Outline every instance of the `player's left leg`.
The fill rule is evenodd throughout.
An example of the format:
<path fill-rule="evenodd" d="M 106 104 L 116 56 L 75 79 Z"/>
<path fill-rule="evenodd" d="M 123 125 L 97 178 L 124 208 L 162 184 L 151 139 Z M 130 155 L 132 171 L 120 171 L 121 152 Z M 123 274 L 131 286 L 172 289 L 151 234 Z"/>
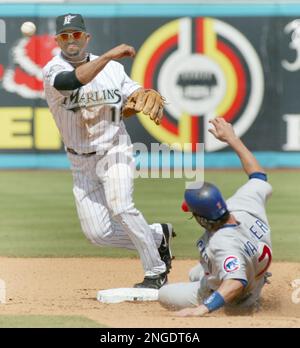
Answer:
<path fill-rule="evenodd" d="M 189 273 L 190 283 L 177 283 L 166 285 L 159 290 L 159 302 L 164 306 L 170 309 L 180 309 L 184 308 L 197 306 L 203 302 L 212 292 L 207 283 L 207 277 L 205 276 L 205 272 L 201 264 L 199 263 L 191 269 Z"/>
<path fill-rule="evenodd" d="M 161 286 L 166 283 L 167 280 L 165 263 L 161 260 L 156 243 L 150 228 L 143 216 L 135 207 L 132 200 L 133 188 L 133 158 L 130 143 L 122 141 L 119 145 L 115 146 L 98 164 L 97 167 L 100 171 L 99 176 L 102 180 L 108 206 L 115 221 L 121 225 L 132 241 L 140 255 L 146 277 L 148 277 Z"/>

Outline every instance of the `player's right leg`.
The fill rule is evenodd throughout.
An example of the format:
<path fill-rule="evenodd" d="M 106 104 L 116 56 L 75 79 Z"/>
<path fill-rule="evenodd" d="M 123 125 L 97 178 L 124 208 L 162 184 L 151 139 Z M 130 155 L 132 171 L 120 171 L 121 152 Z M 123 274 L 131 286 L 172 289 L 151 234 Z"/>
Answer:
<path fill-rule="evenodd" d="M 103 187 L 100 182 L 96 172 L 95 167 L 98 162 L 97 156 L 85 157 L 76 155 L 68 154 L 72 167 L 73 181 L 74 185 L 73 190 L 78 216 L 80 221 L 82 230 L 86 237 L 94 244 L 101 246 L 107 246 L 137 250 L 128 234 L 124 229 L 122 225 L 113 219 L 110 212 L 107 208 L 107 203 Z M 163 243 L 162 242 L 163 229 L 161 224 L 151 224 L 149 227 L 157 247 L 159 249 Z"/>
<path fill-rule="evenodd" d="M 103 177 L 96 173 L 95 168 L 100 157 L 96 156 L 86 157 L 73 155 L 69 155 L 72 166 L 74 185 L 73 190 L 78 213 L 82 229 L 88 239 L 93 243 L 99 245 L 106 245 L 130 249 L 136 249 L 140 254 L 145 273 L 145 277 L 151 277 L 151 281 L 156 288 L 165 284 L 167 280 L 167 273 L 170 272 L 172 256 L 170 248 L 170 241 L 173 234 L 172 226 L 164 224 L 158 224 L 148 225 L 139 211 L 135 209 L 131 199 L 132 179 L 128 176 L 122 179 L 115 180 L 113 175 L 105 175 L 110 181 L 104 180 L 104 186 L 102 182 Z M 150 285 L 143 282 L 136 285 L 143 287 Z M 121 199 L 122 205 L 115 203 Z"/>
<path fill-rule="evenodd" d="M 160 247 L 157 243 L 150 228 L 141 212 L 135 206 L 132 198 L 133 192 L 133 170 L 134 161 L 130 141 L 127 141 L 128 137 L 120 137 L 119 142 L 115 147 L 108 151 L 105 157 L 97 164 L 99 176 L 103 184 L 108 208 L 111 213 L 114 220 L 122 225 L 135 246 L 140 256 L 144 270 L 145 277 L 143 282 L 136 284 L 136 287 L 150 287 L 159 288 L 167 282 L 167 268 L 165 263 L 161 258 L 158 249 Z M 163 233 L 161 229 L 160 244 L 163 238 Z"/>
<path fill-rule="evenodd" d="M 108 246 L 132 250 L 136 250 L 136 248 L 128 234 L 120 223 L 112 219 L 111 212 L 107 209 L 104 192 L 100 184 L 100 186 L 94 188 L 83 192 L 78 187 L 74 187 L 73 190 L 78 215 L 83 233 L 90 242 L 99 246 Z M 158 250 L 161 250 L 162 240 L 162 226 L 158 224 L 149 225 Z"/>
<path fill-rule="evenodd" d="M 86 237 L 94 244 L 101 246 L 108 246 L 135 249 L 135 248 L 127 234 L 121 227 L 116 224 L 112 224 L 112 219 L 110 213 L 107 208 L 107 204 L 103 189 L 96 174 L 96 169 L 97 160 L 96 156 L 90 156 L 90 157 L 67 154 L 71 163 L 73 178 L 73 191 L 78 215 L 81 225 L 82 230 Z"/>

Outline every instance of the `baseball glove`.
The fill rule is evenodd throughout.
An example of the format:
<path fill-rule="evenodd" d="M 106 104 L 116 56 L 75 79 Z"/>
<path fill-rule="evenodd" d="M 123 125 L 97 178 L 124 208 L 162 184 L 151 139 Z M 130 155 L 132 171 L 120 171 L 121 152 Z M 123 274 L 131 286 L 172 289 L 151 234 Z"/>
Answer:
<path fill-rule="evenodd" d="M 156 91 L 152 89 L 145 89 L 141 88 L 131 94 L 122 109 L 122 116 L 126 118 L 131 116 L 139 112 L 143 112 L 145 115 L 149 115 L 151 119 L 158 125 L 160 124 L 163 116 L 163 108 L 165 103 L 165 99 Z"/>

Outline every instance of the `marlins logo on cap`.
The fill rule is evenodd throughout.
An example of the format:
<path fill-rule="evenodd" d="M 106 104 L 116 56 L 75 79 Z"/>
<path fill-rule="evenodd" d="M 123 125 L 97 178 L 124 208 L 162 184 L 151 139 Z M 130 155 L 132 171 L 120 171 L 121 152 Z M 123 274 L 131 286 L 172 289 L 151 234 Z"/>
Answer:
<path fill-rule="evenodd" d="M 74 18 L 76 18 L 75 14 L 74 16 L 70 15 L 66 15 L 68 16 L 65 16 L 63 25 L 71 24 L 71 20 Z"/>
<path fill-rule="evenodd" d="M 65 31 L 70 29 L 80 31 L 86 31 L 85 23 L 84 22 L 83 17 L 79 14 L 73 14 L 69 13 L 69 14 L 62 15 L 57 17 L 56 20 L 56 34 L 59 34 Z"/>

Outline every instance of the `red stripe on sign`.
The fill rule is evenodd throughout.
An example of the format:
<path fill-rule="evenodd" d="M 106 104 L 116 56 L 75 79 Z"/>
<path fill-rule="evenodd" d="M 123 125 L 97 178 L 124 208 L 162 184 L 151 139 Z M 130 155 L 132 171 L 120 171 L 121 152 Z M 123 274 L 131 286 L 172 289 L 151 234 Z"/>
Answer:
<path fill-rule="evenodd" d="M 197 18 L 195 21 L 195 43 L 195 51 L 199 53 L 203 53 L 204 49 L 204 42 L 205 38 L 203 32 L 204 34 L 204 19 L 202 18 Z"/>
<path fill-rule="evenodd" d="M 0 64 L 0 81 L 2 79 L 4 72 L 4 68 L 2 64 Z"/>
<path fill-rule="evenodd" d="M 199 139 L 199 116 L 191 116 L 191 133 L 192 151 L 195 152 L 196 150 L 196 144 L 198 143 Z"/>
<path fill-rule="evenodd" d="M 167 51 L 173 47 L 178 45 L 178 35 L 174 35 L 164 42 L 154 53 L 150 59 L 148 64 L 145 70 L 144 83 L 144 87 L 147 88 L 153 88 L 153 80 L 155 71 L 158 64 L 162 59 L 162 58 Z"/>
<path fill-rule="evenodd" d="M 164 115 L 164 116 L 161 122 L 161 125 L 166 129 L 172 133 L 178 135 L 179 133 L 179 127 L 173 123 Z"/>
<path fill-rule="evenodd" d="M 204 23 L 205 19 L 203 18 L 196 18 L 195 23 L 195 52 L 199 53 L 203 53 L 204 51 L 204 42 L 205 38 L 204 31 Z M 196 146 L 199 141 L 199 120 L 200 120 L 199 116 L 193 115 L 195 116 L 191 116 L 191 134 L 192 150 L 194 153 L 197 149 Z"/>
<path fill-rule="evenodd" d="M 244 102 L 246 94 L 246 76 L 245 71 L 239 59 L 231 48 L 223 42 L 218 40 L 217 43 L 217 49 L 227 56 L 230 61 L 231 61 L 236 73 L 238 83 L 237 90 L 237 94 L 235 99 L 229 110 L 222 116 L 229 122 L 233 120 L 240 110 Z"/>
<path fill-rule="evenodd" d="M 154 74 L 158 64 L 166 53 L 169 50 L 173 47 L 176 47 L 178 44 L 178 35 L 176 34 L 164 42 L 154 53 L 151 57 L 145 70 L 144 83 L 144 87 L 147 88 L 153 88 L 154 83 L 153 85 Z M 164 115 L 163 119 L 162 120 L 161 125 L 172 133 L 177 135 L 179 134 L 179 130 L 177 125 L 173 123 Z"/>

